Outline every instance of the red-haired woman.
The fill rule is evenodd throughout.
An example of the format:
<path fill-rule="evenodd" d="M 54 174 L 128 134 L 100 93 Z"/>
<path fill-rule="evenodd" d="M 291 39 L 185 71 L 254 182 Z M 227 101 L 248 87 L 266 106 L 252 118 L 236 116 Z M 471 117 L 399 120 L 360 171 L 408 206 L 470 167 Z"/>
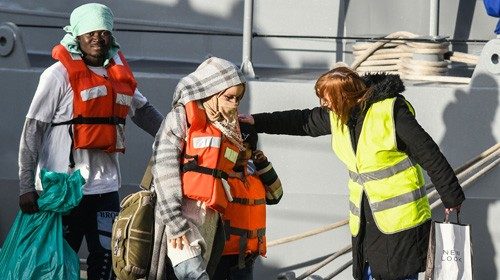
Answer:
<path fill-rule="evenodd" d="M 453 171 L 437 145 L 418 123 L 415 118 L 413 106 L 400 94 L 404 91 L 403 83 L 398 75 L 375 74 L 361 77 L 347 67 L 338 67 L 323 74 L 315 83 L 315 90 L 320 102 L 320 107 L 309 109 L 256 114 L 252 116 L 240 116 L 240 120 L 254 124 L 257 131 L 262 133 L 313 136 L 332 134 L 332 149 L 348 169 L 350 178 L 348 185 L 349 191 L 349 225 L 352 236 L 353 254 L 353 275 L 355 279 L 417 279 L 418 273 L 425 270 L 426 257 L 431 217 L 431 212 L 425 189 L 422 168 L 426 170 L 439 193 L 447 212 L 459 210 L 465 196 Z"/>

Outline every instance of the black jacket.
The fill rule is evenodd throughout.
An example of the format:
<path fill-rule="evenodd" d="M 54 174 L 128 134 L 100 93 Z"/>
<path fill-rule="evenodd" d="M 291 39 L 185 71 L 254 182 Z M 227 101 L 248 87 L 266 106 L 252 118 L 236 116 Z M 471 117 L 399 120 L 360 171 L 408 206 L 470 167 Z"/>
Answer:
<path fill-rule="evenodd" d="M 384 234 L 376 227 L 367 199 L 363 196 L 360 233 L 352 238 L 353 250 L 353 275 L 355 279 L 362 279 L 364 266 L 367 261 L 372 269 L 372 275 L 377 279 L 399 279 L 425 270 L 426 255 L 430 225 L 430 220 L 412 229 L 390 235 Z M 460 205 L 465 197 L 452 168 L 440 151 L 438 146 L 428 134 L 418 123 L 406 104 L 404 97 L 400 95 L 404 90 L 404 85 L 398 75 L 375 74 L 362 77 L 366 85 L 372 87 L 373 93 L 368 105 L 388 98 L 397 97 L 394 107 L 395 123 L 398 149 L 406 153 L 426 170 L 437 190 L 445 207 L 450 208 Z M 319 107 L 311 109 L 282 111 L 278 112 L 257 114 L 253 115 L 257 132 L 264 133 L 309 136 L 313 137 L 331 134 L 329 110 Z M 349 118 L 348 125 L 352 139 L 352 146 L 356 149 L 366 111 L 362 112 L 358 110 Z"/>

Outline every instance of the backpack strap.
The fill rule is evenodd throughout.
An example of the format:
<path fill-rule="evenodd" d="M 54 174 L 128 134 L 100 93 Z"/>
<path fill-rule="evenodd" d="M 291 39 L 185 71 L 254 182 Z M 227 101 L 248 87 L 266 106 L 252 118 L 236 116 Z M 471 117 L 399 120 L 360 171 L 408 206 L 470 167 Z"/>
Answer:
<path fill-rule="evenodd" d="M 142 180 L 140 184 L 140 187 L 145 190 L 150 190 L 152 185 L 153 177 L 151 169 L 152 168 L 153 158 L 151 157 L 149 161 L 144 174 Z"/>

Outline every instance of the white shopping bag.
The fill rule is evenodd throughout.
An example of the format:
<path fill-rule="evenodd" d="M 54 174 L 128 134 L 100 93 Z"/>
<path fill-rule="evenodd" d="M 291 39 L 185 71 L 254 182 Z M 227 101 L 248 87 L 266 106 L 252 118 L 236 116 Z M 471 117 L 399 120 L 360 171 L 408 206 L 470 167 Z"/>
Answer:
<path fill-rule="evenodd" d="M 425 280 L 472 280 L 472 249 L 470 237 L 470 225 L 459 224 L 458 213 L 457 214 L 457 223 L 452 223 L 448 222 L 448 217 L 446 217 L 445 222 L 432 222 L 429 244 L 429 249 L 427 259 L 427 267 L 425 275 Z"/>

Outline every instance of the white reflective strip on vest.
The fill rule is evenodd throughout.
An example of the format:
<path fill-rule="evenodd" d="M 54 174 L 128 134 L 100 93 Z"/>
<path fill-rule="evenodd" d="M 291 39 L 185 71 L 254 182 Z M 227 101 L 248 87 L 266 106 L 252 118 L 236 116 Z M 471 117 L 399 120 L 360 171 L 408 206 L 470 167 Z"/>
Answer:
<path fill-rule="evenodd" d="M 349 170 L 349 175 L 352 180 L 362 185 L 368 181 L 377 180 L 388 178 L 415 165 L 415 163 L 409 158 L 407 158 L 394 165 L 381 170 L 363 173 L 357 173 Z"/>
<path fill-rule="evenodd" d="M 112 60 L 113 59 L 116 65 L 123 65 L 123 63 L 118 53 L 117 53 L 113 56 Z"/>
<path fill-rule="evenodd" d="M 88 101 L 88 100 L 107 95 L 107 91 L 106 86 L 102 85 L 98 86 L 83 90 L 80 93 L 80 95 L 83 101 Z"/>
<path fill-rule="evenodd" d="M 132 102 L 132 96 L 119 93 L 117 93 L 116 98 L 116 103 L 122 105 L 127 106 L 131 107 L 130 106 Z"/>
<path fill-rule="evenodd" d="M 215 137 L 208 136 L 204 137 L 193 137 L 192 139 L 193 147 L 196 148 L 201 148 L 214 147 L 219 148 L 221 144 L 221 138 L 219 137 Z"/>
<path fill-rule="evenodd" d="M 407 193 L 402 194 L 398 196 L 382 201 L 378 202 L 370 203 L 370 207 L 373 212 L 382 211 L 389 209 L 409 203 L 413 202 L 427 195 L 426 193 L 425 186 L 420 187 L 420 188 Z"/>
<path fill-rule="evenodd" d="M 390 167 L 384 169 L 371 172 L 361 173 L 357 173 L 349 170 L 349 175 L 352 180 L 357 183 L 361 185 L 369 181 L 378 180 L 388 178 L 411 167 L 416 165 L 410 158 L 406 158 L 406 159 Z M 421 188 L 380 202 L 370 203 L 370 207 L 373 212 L 386 210 L 395 207 L 409 203 L 421 198 L 426 194 L 425 190 L 422 186 Z M 359 216 L 360 210 L 357 206 L 350 202 L 350 210 L 353 215 Z"/>

